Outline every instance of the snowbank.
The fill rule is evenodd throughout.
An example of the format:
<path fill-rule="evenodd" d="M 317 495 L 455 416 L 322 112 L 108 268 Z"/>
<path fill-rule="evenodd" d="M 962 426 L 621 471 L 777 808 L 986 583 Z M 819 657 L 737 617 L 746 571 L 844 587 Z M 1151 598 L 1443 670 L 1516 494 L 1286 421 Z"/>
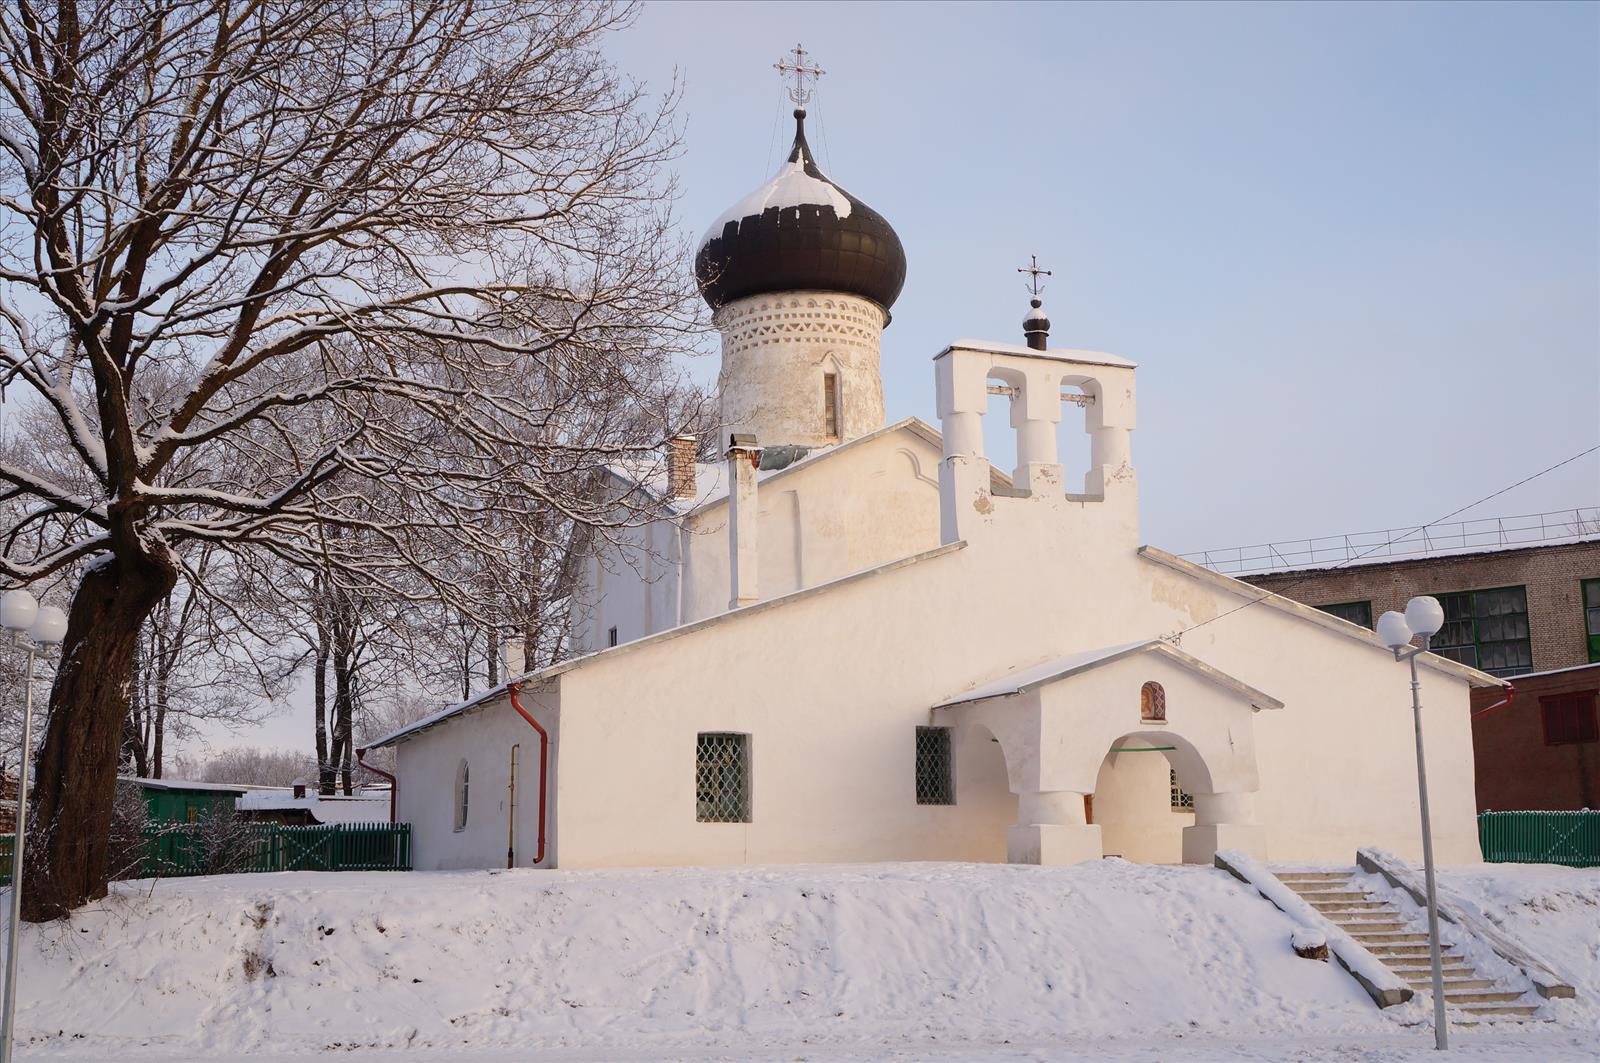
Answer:
<path fill-rule="evenodd" d="M 1108 860 L 1067 868 L 929 864 L 592 872 L 288 873 L 122 884 L 108 900 L 64 923 L 25 928 L 20 1029 L 32 1042 L 23 1058 L 214 1059 L 352 1049 L 385 1049 L 410 1060 L 560 1050 L 564 1058 L 653 1059 L 725 1053 L 735 1059 L 804 1046 L 807 1056 L 856 1053 L 862 1058 L 1017 1057 L 1017 1046 L 1145 1043 L 1162 1059 L 1161 1045 L 1275 1043 L 1322 1036 L 1422 1050 L 1429 1033 L 1394 1023 L 1335 965 L 1299 960 L 1288 945 L 1296 924 L 1245 885 L 1217 869 L 1143 866 Z M 1572 1058 L 1572 1030 L 1541 1031 L 1539 1058 Z M 1577 892 L 1600 900 L 1600 872 Z M 1545 887 L 1508 885 L 1509 897 Z M 1462 890 L 1482 900 L 1487 885 Z"/>

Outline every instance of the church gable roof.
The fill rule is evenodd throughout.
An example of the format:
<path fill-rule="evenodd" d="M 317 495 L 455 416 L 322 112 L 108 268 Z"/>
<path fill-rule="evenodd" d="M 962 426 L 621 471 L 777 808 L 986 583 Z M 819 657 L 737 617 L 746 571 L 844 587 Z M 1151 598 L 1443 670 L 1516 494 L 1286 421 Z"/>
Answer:
<path fill-rule="evenodd" d="M 1283 709 L 1281 701 L 1208 664 L 1183 650 L 1159 639 L 1147 639 L 1074 653 L 1019 670 L 935 705 L 934 708 L 943 708 L 1025 693 L 1133 656 L 1151 654 L 1168 658 L 1181 667 L 1248 702 L 1256 709 Z"/>

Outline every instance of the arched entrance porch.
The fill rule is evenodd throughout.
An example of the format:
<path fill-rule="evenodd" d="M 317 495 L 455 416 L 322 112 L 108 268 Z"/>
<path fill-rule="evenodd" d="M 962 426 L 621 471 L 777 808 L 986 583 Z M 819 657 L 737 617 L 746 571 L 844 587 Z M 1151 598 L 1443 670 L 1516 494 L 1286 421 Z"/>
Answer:
<path fill-rule="evenodd" d="M 1183 830 L 1194 825 L 1193 794 L 1210 788 L 1210 777 L 1198 752 L 1187 741 L 1174 734 L 1151 735 L 1134 732 L 1116 738 L 1103 757 L 1087 807 L 1089 824 L 1100 826 L 1103 854 L 1142 863 L 1178 864 L 1183 858 Z"/>
<path fill-rule="evenodd" d="M 1130 768 L 1127 780 L 1115 777 L 1121 757 L 1161 758 L 1170 764 L 1194 801 L 1193 823 L 1179 828 L 1178 856 L 1185 862 L 1210 864 L 1218 848 L 1236 848 L 1264 858 L 1261 829 L 1254 821 L 1253 796 L 1259 785 L 1253 737 L 1255 712 L 1282 708 L 1281 703 L 1164 642 L 1153 640 L 1071 656 L 1020 672 L 934 707 L 934 719 L 970 732 L 981 727 L 994 735 L 1004 754 L 1008 786 L 1017 799 L 1017 821 L 1007 831 L 1007 858 L 1010 862 L 1059 864 L 1099 858 L 1107 852 L 1103 818 L 1108 810 L 1092 815 L 1084 798 L 1096 794 L 1108 755 L 1119 758 L 1112 768 L 1114 780 L 1132 785 L 1151 769 Z M 1123 839 L 1138 834 L 1132 819 L 1119 823 Z M 1162 832 L 1162 852 L 1170 852 L 1170 832 Z"/>

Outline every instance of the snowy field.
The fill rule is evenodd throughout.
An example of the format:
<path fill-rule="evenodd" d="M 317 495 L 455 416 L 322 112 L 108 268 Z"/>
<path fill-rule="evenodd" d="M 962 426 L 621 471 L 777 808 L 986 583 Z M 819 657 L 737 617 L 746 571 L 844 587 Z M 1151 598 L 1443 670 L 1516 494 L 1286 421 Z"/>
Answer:
<path fill-rule="evenodd" d="M 1141 866 L 1110 860 L 1069 868 L 917 864 L 586 872 L 296 873 L 131 883 L 67 923 L 25 928 L 20 1015 L 24 1059 L 297 1060 L 334 1057 L 427 1063 L 523 1060 L 907 1060 L 1430 1059 L 1432 1036 L 1418 1003 L 1381 1013 L 1338 967 L 1293 956 L 1290 920 L 1238 882 L 1214 869 Z M 1580 999 L 1547 1004 L 1554 1023 L 1456 1032 L 1459 1059 L 1594 1059 L 1600 1033 L 1600 871 L 1497 866 L 1448 871 L 1442 880 L 1575 981 Z"/>

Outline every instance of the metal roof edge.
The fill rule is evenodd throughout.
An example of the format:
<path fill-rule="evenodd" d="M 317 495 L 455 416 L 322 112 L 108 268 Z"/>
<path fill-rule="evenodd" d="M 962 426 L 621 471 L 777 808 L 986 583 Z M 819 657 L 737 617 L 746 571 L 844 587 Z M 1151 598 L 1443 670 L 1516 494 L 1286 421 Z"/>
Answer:
<path fill-rule="evenodd" d="M 1281 709 L 1285 707 L 1283 702 L 1211 665 L 1189 653 L 1158 638 L 1152 638 L 1091 660 L 1078 663 L 1020 685 L 1016 689 L 992 694 L 979 698 L 956 697 L 939 703 L 934 708 L 942 708 L 1022 694 L 1062 680 L 1068 679 L 1130 657 L 1149 652 L 1160 653 L 1171 657 L 1180 665 L 1198 674 L 1201 678 L 1241 696 L 1258 709 Z"/>

